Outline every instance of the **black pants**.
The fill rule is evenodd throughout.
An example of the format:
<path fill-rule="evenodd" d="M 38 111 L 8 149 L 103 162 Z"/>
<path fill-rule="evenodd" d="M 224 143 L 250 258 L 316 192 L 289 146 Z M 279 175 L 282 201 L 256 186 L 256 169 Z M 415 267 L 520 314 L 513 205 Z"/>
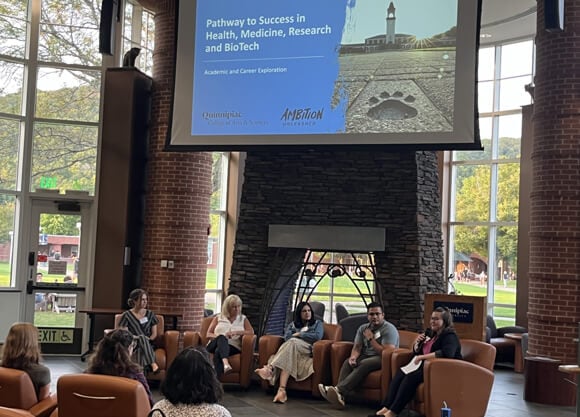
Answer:
<path fill-rule="evenodd" d="M 423 366 L 415 371 L 405 375 L 400 369 L 396 374 L 390 384 L 386 399 L 380 405 L 387 408 L 398 415 L 414 397 L 417 388 L 423 381 Z"/>
<path fill-rule="evenodd" d="M 208 352 L 213 353 L 213 357 L 214 365 L 218 378 L 224 373 L 224 368 L 222 359 L 228 358 L 232 355 L 239 354 L 240 350 L 233 346 L 228 343 L 228 339 L 224 335 L 219 335 L 208 343 L 207 348 Z"/>

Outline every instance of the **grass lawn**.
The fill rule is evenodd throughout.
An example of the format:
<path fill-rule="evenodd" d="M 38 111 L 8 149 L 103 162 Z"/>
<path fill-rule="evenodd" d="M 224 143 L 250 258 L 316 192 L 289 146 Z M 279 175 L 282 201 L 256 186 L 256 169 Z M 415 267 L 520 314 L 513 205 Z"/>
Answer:
<path fill-rule="evenodd" d="M 53 312 L 46 312 L 36 311 L 34 315 L 34 325 L 38 327 L 60 327 L 73 328 L 75 324 L 75 313 L 69 313 L 63 312 L 59 313 Z"/>
<path fill-rule="evenodd" d="M 0 262 L 0 287 L 9 287 L 10 285 L 10 270 L 9 263 L 7 262 Z"/>

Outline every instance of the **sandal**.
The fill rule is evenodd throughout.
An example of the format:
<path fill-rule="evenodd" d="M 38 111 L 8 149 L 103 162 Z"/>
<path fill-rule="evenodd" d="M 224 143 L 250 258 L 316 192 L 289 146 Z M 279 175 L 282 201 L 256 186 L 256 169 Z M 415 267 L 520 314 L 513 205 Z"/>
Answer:
<path fill-rule="evenodd" d="M 287 396 L 286 392 L 285 387 L 279 387 L 276 395 L 273 400 L 274 403 L 280 403 L 284 404 L 287 400 Z"/>
<path fill-rule="evenodd" d="M 256 369 L 255 372 L 261 379 L 266 380 L 271 380 L 273 373 L 271 367 L 267 366 L 264 366 L 264 367 Z"/>

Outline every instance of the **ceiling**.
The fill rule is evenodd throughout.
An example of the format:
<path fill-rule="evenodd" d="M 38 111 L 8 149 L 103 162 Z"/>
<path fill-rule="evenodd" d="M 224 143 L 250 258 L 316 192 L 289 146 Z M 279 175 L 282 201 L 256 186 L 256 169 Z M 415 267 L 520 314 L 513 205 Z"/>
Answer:
<path fill-rule="evenodd" d="M 533 36 L 536 31 L 536 0 L 482 0 L 482 12 L 480 42 L 481 45 L 492 44 L 503 42 L 507 40 L 518 39 Z"/>

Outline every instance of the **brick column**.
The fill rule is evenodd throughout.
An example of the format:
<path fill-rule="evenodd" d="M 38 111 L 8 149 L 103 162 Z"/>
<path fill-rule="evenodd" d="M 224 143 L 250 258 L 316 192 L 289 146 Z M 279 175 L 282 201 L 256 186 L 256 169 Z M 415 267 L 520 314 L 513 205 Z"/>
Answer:
<path fill-rule="evenodd" d="M 163 152 L 170 122 L 170 110 L 173 88 L 176 7 L 175 0 L 154 1 L 142 0 L 141 4 L 155 12 L 155 39 L 152 107 L 146 200 L 143 272 L 142 286 L 149 292 L 152 310 L 182 311 L 184 316 L 179 325 L 180 329 L 197 329 L 203 314 L 206 272 L 207 266 L 207 236 L 211 190 L 212 153 L 190 152 Z M 174 260 L 175 268 L 171 270 L 159 267 L 161 259 Z"/>
<path fill-rule="evenodd" d="M 548 356 L 566 363 L 577 363 L 577 346 L 572 339 L 577 336 L 580 317 L 580 210 L 580 92 L 580 71 L 578 67 L 580 52 L 580 2 L 567 0 L 565 14 L 565 32 L 551 33 L 544 31 L 544 1 L 538 1 L 537 48 L 537 67 L 534 110 L 534 135 L 532 161 L 533 169 L 532 175 L 528 318 L 529 328 L 529 352 L 534 355 Z"/>

